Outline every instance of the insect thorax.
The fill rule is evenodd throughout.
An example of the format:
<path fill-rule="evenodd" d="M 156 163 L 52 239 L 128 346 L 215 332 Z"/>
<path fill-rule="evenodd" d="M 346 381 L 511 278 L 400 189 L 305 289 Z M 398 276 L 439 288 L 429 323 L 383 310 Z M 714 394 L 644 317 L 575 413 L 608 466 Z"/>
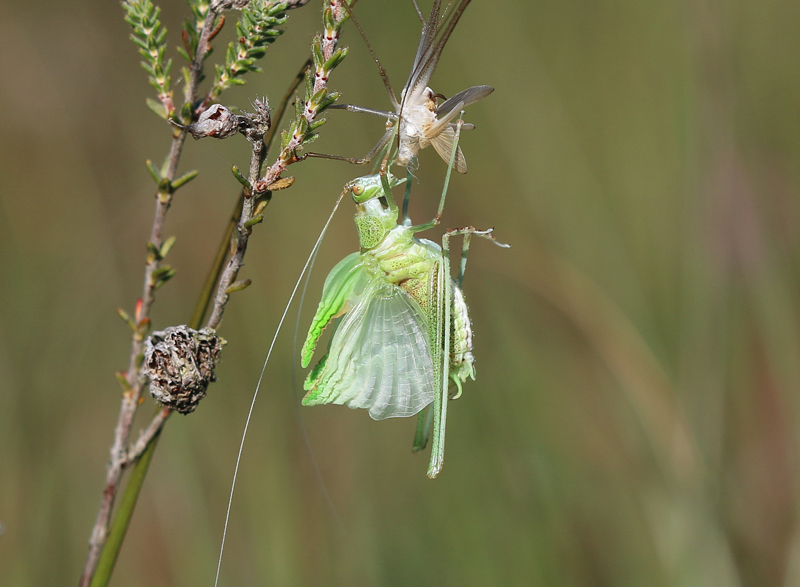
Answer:
<path fill-rule="evenodd" d="M 432 295 L 432 280 L 441 259 L 441 251 L 437 245 L 424 239 L 418 240 L 413 237 L 413 233 L 407 226 L 395 225 L 386 235 L 380 243 L 369 249 L 362 250 L 367 270 L 406 291 L 419 305 L 427 317 Z"/>
<path fill-rule="evenodd" d="M 356 205 L 355 221 L 362 250 L 371 249 L 379 245 L 397 224 L 397 211 L 385 208 L 377 198 Z"/>

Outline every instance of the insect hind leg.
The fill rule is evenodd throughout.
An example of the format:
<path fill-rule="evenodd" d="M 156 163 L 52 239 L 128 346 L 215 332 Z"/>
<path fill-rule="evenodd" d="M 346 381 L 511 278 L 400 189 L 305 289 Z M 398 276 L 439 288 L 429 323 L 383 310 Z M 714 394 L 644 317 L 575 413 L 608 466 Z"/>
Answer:
<path fill-rule="evenodd" d="M 433 410 L 430 406 L 418 414 L 417 426 L 412 449 L 413 452 L 419 452 L 425 449 L 429 440 L 433 419 Z"/>
<path fill-rule="evenodd" d="M 468 251 L 470 246 L 472 237 L 477 236 L 485 239 L 502 248 L 510 248 L 510 245 L 498 242 L 493 235 L 494 228 L 479 230 L 471 226 L 461 228 L 451 229 L 446 231 L 442 238 L 442 243 L 443 255 L 448 256 L 450 251 L 449 238 L 460 235 L 464 236 L 461 253 L 459 268 L 459 274 L 456 281 L 460 288 L 465 274 Z"/>

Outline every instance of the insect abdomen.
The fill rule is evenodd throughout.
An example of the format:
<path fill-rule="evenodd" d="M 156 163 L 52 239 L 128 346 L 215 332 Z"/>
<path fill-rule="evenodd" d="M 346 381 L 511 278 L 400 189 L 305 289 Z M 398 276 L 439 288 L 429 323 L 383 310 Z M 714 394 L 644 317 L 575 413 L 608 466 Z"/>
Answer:
<path fill-rule="evenodd" d="M 450 340 L 450 353 L 451 377 L 456 377 L 462 382 L 469 377 L 474 380 L 475 376 L 473 349 L 473 337 L 468 309 L 461 289 L 453 280 L 452 285 L 452 316 L 451 320 L 452 328 Z"/>

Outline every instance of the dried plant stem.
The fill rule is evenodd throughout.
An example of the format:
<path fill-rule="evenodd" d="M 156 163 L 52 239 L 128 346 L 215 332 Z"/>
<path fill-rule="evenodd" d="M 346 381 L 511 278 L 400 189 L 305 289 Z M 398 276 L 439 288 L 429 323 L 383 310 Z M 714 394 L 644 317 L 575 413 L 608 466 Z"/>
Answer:
<path fill-rule="evenodd" d="M 198 329 L 208 311 L 208 307 L 214 296 L 214 289 L 221 274 L 225 263 L 229 255 L 230 245 L 233 234 L 238 225 L 242 210 L 245 194 L 243 189 L 231 214 L 216 254 L 206 278 L 197 304 L 188 324 L 192 329 Z"/>
<path fill-rule="evenodd" d="M 132 471 L 113 524 L 108 534 L 103 555 L 98 561 L 94 576 L 91 581 L 91 587 L 97 587 L 107 585 L 115 564 L 141 488 L 161 430 L 160 425 L 154 437 L 140 456 L 136 466 Z"/>
<path fill-rule="evenodd" d="M 230 288 L 234 283 L 239 271 L 243 265 L 248 243 L 252 228 L 249 223 L 253 218 L 258 193 L 245 189 L 242 205 L 242 212 L 239 220 L 234 252 L 231 256 L 220 279 L 214 304 L 207 326 L 211 328 L 217 328 L 221 320 L 225 307 L 230 296 Z M 253 141 L 249 175 L 249 181 L 252 186 L 257 182 L 264 155 L 264 147 L 263 138 Z"/>
<path fill-rule="evenodd" d="M 161 266 L 164 222 L 172 200 L 173 192 L 183 183 L 175 178 L 188 131 L 180 126 L 174 130 L 168 157 L 160 173 L 153 173 L 160 178 L 145 270 L 142 295 L 131 323 L 134 330 L 124 390 L 114 436 L 102 500 L 91 535 L 89 551 L 79 587 L 105 587 L 109 580 L 163 425 L 171 414 L 171 410 L 161 407 L 133 445 L 129 445 L 131 431 L 146 380 L 141 371 L 143 345 L 150 325 L 149 314 L 164 270 Z M 219 273 L 228 254 L 224 250 L 218 254 L 192 317 L 190 327 L 198 329 L 219 277 L 208 327 L 218 327 L 231 292 L 246 287 L 247 283 L 237 284 L 235 280 L 242 266 L 258 205 L 262 197 L 270 198 L 270 189 L 288 165 L 303 159 L 295 153 L 308 138 L 305 132 L 295 132 L 263 177 L 259 179 L 275 129 L 271 128 L 266 137 L 248 135 L 253 145 L 249 173 L 249 188 L 243 191 L 233 250 L 220 277 Z M 189 89 L 183 111 L 186 117 L 187 108 L 196 119 L 207 105 L 207 100 L 198 100 L 197 94 L 210 41 L 217 32 L 217 16 L 235 3 L 225 0 L 215 0 L 208 8 L 190 68 Z M 339 28 L 346 17 L 345 0 L 330 0 L 331 29 L 326 25 L 322 52 L 326 60 L 334 54 L 339 37 Z M 133 468 L 112 524 L 110 520 L 124 472 L 129 468 Z M 303 114 L 309 125 L 326 105 L 310 105 Z M 299 75 L 280 107 L 281 114 L 303 77 Z M 325 89 L 327 82 L 327 69 L 324 76 L 315 78 L 314 91 Z M 305 0 L 296 0 L 290 7 L 303 5 Z M 233 235 L 235 229 L 231 226 L 228 234 Z"/>
<path fill-rule="evenodd" d="M 147 447 L 159 433 L 165 422 L 173 412 L 168 408 L 160 408 L 146 429 L 141 432 L 139 437 L 135 443 L 129 448 L 127 457 L 129 462 L 133 462 L 140 458 Z"/>
<path fill-rule="evenodd" d="M 202 290 L 199 302 L 192 315 L 189 326 L 196 329 L 200 327 L 208 308 L 208 304 L 211 300 L 214 288 L 221 274 L 226 260 L 229 254 L 230 244 L 234 231 L 239 224 L 246 192 L 243 190 L 232 213 L 214 260 L 210 269 Z M 268 155 L 273 140 L 279 127 L 290 100 L 303 80 L 306 69 L 312 64 L 309 58 L 300 69 L 297 75 L 289 87 L 277 109 L 272 112 L 273 118 L 273 124 L 264 137 L 263 158 Z M 261 195 L 257 202 L 262 198 L 271 196 L 268 191 L 266 194 Z"/>
<path fill-rule="evenodd" d="M 114 436 L 102 500 L 91 535 L 89 552 L 80 581 L 80 587 L 87 587 L 91 584 L 106 584 L 113 566 L 113 560 L 106 574 L 97 581 L 93 581 L 109 531 L 109 522 L 124 470 L 132 464 L 131 455 L 126 448 L 145 382 L 140 371 L 140 359 L 145 333 L 149 324 L 149 313 L 153 302 L 156 285 L 154 275 L 160 264 L 159 257 L 151 252 L 146 262 L 142 297 L 137 307 L 135 319 L 137 326 L 132 337 L 131 350 L 127 375 L 128 388 L 123 394 Z M 163 242 L 163 230 L 166 214 L 170 206 L 172 195 L 171 183 L 175 178 L 181 154 L 186 138 L 186 130 L 175 130 L 173 135 L 164 176 L 156 196 L 156 208 L 149 241 L 158 250 Z M 191 66 L 191 87 L 190 100 L 194 101 L 201 76 L 203 62 L 209 46 L 208 42 L 217 14 L 210 9 L 205 20 L 197 51 Z M 154 439 L 166 419 L 165 415 L 149 438 Z M 136 458 L 141 455 L 141 451 L 132 451 Z M 116 552 L 111 558 L 116 560 Z"/>

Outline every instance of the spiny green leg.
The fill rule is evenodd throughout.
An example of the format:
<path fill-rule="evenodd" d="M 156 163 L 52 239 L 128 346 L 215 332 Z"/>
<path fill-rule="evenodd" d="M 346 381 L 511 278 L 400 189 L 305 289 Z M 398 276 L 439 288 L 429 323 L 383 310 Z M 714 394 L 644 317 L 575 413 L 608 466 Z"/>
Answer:
<path fill-rule="evenodd" d="M 462 119 L 463 115 L 463 111 L 462 111 L 456 124 L 456 127 L 451 155 L 446 175 L 439 207 L 437 213 L 436 220 L 440 219 L 443 211 L 446 196 L 453 168 L 455 164 L 455 160 L 457 155 L 461 129 L 464 123 Z"/>
<path fill-rule="evenodd" d="M 319 158 L 343 161 L 356 165 L 364 165 L 370 163 L 377 157 L 377 161 L 380 162 L 387 150 L 392 148 L 391 142 L 394 137 L 396 131 L 392 128 L 388 128 L 383 136 L 373 148 L 362 158 L 357 158 L 314 152 L 306 152 L 307 157 Z"/>
<path fill-rule="evenodd" d="M 451 302 L 452 298 L 450 270 L 448 251 L 443 248 L 441 261 L 436 269 L 436 309 L 435 318 L 432 322 L 431 340 L 433 348 L 434 384 L 436 390 L 433 403 L 433 435 L 430 461 L 427 476 L 433 479 L 439 474 L 443 465 L 447 409 L 447 403 L 449 392 L 449 386 Z"/>
<path fill-rule="evenodd" d="M 493 235 L 493 227 L 482 231 L 478 230 L 473 227 L 464 227 L 466 228 L 448 230 L 444 238 L 448 238 L 460 234 L 464 235 L 461 254 L 459 275 L 456 281 L 460 289 L 465 274 L 468 252 L 472 236 L 475 235 L 488 240 L 494 244 L 502 248 L 510 248 L 510 245 L 498 242 Z"/>
<path fill-rule="evenodd" d="M 466 269 L 467 257 L 471 239 L 473 232 L 469 232 L 464 235 L 460 260 L 459 275 L 457 279 L 457 284 L 460 289 L 462 285 Z M 460 394 L 460 388 L 459 391 Z"/>
<path fill-rule="evenodd" d="M 391 164 L 393 163 L 396 156 L 396 141 L 394 140 L 396 135 L 396 129 L 388 129 L 384 136 L 389 135 L 389 142 L 385 143 L 377 152 L 378 156 L 375 158 L 375 162 L 372 169 L 372 174 L 377 173 L 383 170 L 388 170 Z"/>
<path fill-rule="evenodd" d="M 443 465 L 448 394 L 449 396 L 450 334 L 451 308 L 452 296 L 449 257 L 449 251 L 443 247 L 442 260 L 436 270 L 436 286 L 435 315 L 431 322 L 430 337 L 434 370 L 434 386 L 436 391 L 432 408 L 427 409 L 428 414 L 419 416 L 413 447 L 415 451 L 421 450 L 426 446 L 432 424 L 433 429 L 433 439 L 428 474 L 429 478 L 435 478 L 439 473 Z M 450 163 L 448 167 L 436 217 L 432 221 L 412 228 L 415 232 L 422 232 L 438 225 L 442 214 L 457 151 L 463 121 L 459 119 L 456 129 Z M 408 218 L 406 213 L 410 182 L 409 177 L 404 205 L 404 220 Z M 446 248 L 449 243 L 443 242 Z"/>
<path fill-rule="evenodd" d="M 449 240 L 452 236 L 465 235 L 465 247 L 468 251 L 468 243 L 472 235 L 485 238 L 504 248 L 510 246 L 496 241 L 492 233 L 493 229 L 477 230 L 473 227 L 447 230 L 442 238 L 442 262 L 437 275 L 437 310 L 435 323 L 437 330 L 436 336 L 431 336 L 432 341 L 436 341 L 435 349 L 438 354 L 434 356 L 435 385 L 438 391 L 433 403 L 433 438 L 428 476 L 434 479 L 441 470 L 443 464 L 446 422 L 450 378 L 449 374 L 452 295 L 449 260 Z M 463 279 L 464 264 L 458 278 Z"/>
<path fill-rule="evenodd" d="M 380 177 L 383 190 L 383 197 L 386 199 L 389 209 L 396 212 L 398 209 L 391 192 L 391 187 L 386 173 L 381 173 Z"/>
<path fill-rule="evenodd" d="M 412 225 L 408 214 L 408 208 L 410 197 L 411 188 L 413 176 L 411 170 L 407 169 L 406 185 L 402 209 L 403 221 L 403 225 Z"/>
<path fill-rule="evenodd" d="M 502 248 L 510 248 L 510 245 L 498 242 L 493 235 L 494 228 L 479 230 L 471 226 L 455 229 L 448 229 L 443 236 L 443 253 L 449 250 L 449 239 L 454 236 L 460 235 L 464 235 L 464 242 L 462 248 L 461 268 L 457 282 L 460 285 L 463 280 L 466 264 L 466 258 L 472 236 L 477 236 L 485 239 Z"/>
<path fill-rule="evenodd" d="M 417 452 L 423 451 L 428 442 L 430 435 L 430 431 L 433 419 L 433 412 L 431 408 L 427 408 L 418 414 L 417 425 L 412 451 Z"/>

